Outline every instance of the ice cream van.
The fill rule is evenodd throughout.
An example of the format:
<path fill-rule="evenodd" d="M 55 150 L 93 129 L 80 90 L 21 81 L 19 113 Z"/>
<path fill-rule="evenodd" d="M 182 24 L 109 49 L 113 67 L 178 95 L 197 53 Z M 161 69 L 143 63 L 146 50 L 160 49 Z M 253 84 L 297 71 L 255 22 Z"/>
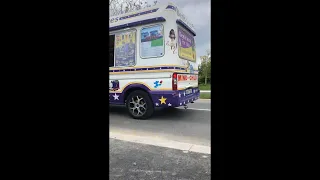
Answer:
<path fill-rule="evenodd" d="M 152 116 L 156 107 L 169 108 L 182 106 L 187 109 L 189 103 L 193 103 L 199 98 L 200 92 L 198 86 L 198 73 L 196 63 L 196 51 L 195 38 L 196 34 L 193 26 L 172 2 L 129 13 L 116 16 L 109 19 L 109 51 L 110 55 L 109 62 L 109 104 L 125 105 L 129 114 L 136 119 L 146 119 Z"/>

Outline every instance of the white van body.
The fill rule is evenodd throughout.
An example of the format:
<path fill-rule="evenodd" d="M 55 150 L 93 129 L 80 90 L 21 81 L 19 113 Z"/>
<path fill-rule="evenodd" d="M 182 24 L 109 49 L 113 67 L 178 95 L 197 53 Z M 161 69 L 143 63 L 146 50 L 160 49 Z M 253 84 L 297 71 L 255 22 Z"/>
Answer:
<path fill-rule="evenodd" d="M 185 17 L 172 2 L 164 5 L 152 6 L 154 7 L 109 18 L 109 28 L 110 32 L 109 36 L 114 38 L 113 57 L 114 64 L 109 67 L 109 100 L 110 104 L 126 104 L 129 111 L 133 108 L 139 108 L 138 100 L 132 101 L 135 106 L 129 107 L 129 102 L 127 102 L 129 95 L 136 91 L 143 92 L 149 96 L 148 108 L 153 110 L 156 107 L 173 107 L 184 106 L 198 99 L 200 94 L 198 87 L 198 72 L 196 62 L 196 56 L 194 36 L 196 35 L 193 25 L 187 21 Z M 138 115 L 130 114 L 135 118 L 147 118 L 151 116 L 151 112 L 147 115 L 141 115 L 143 112 L 138 109 Z"/>

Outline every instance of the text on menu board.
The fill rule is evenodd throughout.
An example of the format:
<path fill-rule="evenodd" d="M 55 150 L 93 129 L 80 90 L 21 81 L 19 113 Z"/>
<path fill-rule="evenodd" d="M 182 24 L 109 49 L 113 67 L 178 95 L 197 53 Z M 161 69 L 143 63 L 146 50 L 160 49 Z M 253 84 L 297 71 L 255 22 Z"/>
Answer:
<path fill-rule="evenodd" d="M 192 45 L 192 41 L 187 35 L 180 32 L 179 34 L 179 38 L 181 38 L 181 45 L 184 47 L 191 47 Z"/>

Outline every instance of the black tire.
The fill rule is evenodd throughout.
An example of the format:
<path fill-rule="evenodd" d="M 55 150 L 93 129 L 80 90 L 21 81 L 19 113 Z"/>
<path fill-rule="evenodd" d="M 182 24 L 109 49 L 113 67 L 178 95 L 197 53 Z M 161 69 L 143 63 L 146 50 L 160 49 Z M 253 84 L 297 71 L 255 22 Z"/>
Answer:
<path fill-rule="evenodd" d="M 154 111 L 154 106 L 152 101 L 148 94 L 148 93 L 145 92 L 141 90 L 137 90 L 132 92 L 128 95 L 128 96 L 126 100 L 126 105 L 129 115 L 135 119 L 146 119 L 152 116 L 152 115 Z"/>

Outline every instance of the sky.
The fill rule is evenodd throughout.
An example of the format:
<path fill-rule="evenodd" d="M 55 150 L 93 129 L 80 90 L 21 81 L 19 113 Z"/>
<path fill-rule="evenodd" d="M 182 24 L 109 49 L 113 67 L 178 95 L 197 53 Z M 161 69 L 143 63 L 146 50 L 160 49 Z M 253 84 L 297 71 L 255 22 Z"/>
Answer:
<path fill-rule="evenodd" d="M 163 3 L 171 2 L 177 5 L 177 6 L 194 26 L 196 31 L 196 38 L 195 36 L 197 55 L 197 64 L 201 63 L 200 62 L 200 56 L 202 56 L 206 54 L 206 50 L 210 49 L 211 47 L 211 9 L 210 0 L 158 0 L 158 2 L 162 4 Z"/>

